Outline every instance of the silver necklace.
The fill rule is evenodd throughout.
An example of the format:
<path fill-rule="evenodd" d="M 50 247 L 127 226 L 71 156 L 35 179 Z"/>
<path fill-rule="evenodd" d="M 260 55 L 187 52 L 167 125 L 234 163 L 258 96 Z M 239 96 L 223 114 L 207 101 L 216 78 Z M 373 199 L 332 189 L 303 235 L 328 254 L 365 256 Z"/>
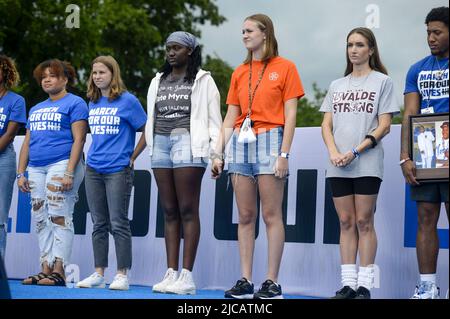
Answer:
<path fill-rule="evenodd" d="M 448 64 L 448 59 L 446 63 L 445 62 L 442 68 L 441 67 L 437 58 L 436 56 L 435 59 L 435 60 L 438 65 L 438 71 L 437 71 L 435 76 L 437 80 L 442 80 L 444 72 L 445 72 L 446 65 Z"/>

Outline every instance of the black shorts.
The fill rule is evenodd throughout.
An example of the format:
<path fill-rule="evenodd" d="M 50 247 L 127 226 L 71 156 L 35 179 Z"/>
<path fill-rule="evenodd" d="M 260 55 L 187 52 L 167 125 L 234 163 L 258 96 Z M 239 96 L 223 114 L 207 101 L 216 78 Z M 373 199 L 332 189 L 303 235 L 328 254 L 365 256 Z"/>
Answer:
<path fill-rule="evenodd" d="M 432 202 L 436 203 L 447 202 L 449 201 L 449 182 L 440 182 L 438 183 L 424 183 L 418 186 L 411 186 L 411 198 L 413 201 L 426 202 Z"/>
<path fill-rule="evenodd" d="M 348 178 L 335 177 L 331 177 L 326 179 L 330 185 L 333 197 L 340 197 L 357 194 L 360 195 L 373 195 L 378 194 L 382 180 L 377 177 L 370 177 Z"/>

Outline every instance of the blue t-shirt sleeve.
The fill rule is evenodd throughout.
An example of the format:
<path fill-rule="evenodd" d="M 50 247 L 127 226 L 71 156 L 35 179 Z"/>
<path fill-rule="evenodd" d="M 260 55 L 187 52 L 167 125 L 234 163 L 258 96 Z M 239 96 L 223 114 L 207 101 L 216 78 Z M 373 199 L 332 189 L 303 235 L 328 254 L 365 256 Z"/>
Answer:
<path fill-rule="evenodd" d="M 137 131 L 140 128 L 145 125 L 147 120 L 147 116 L 139 100 L 134 96 L 130 94 L 127 103 L 129 104 L 128 107 L 128 111 L 129 109 L 127 120 L 132 127 Z"/>
<path fill-rule="evenodd" d="M 81 99 L 77 101 L 72 105 L 72 106 L 70 114 L 70 122 L 71 124 L 77 121 L 84 120 L 88 121 L 88 118 L 89 114 L 87 105 L 85 101 Z"/>
<path fill-rule="evenodd" d="M 12 121 L 24 124 L 25 123 L 27 123 L 26 114 L 26 110 L 25 101 L 23 97 L 21 97 L 17 99 L 12 107 L 9 120 Z"/>
<path fill-rule="evenodd" d="M 404 94 L 406 94 L 415 92 L 419 93 L 420 92 L 418 87 L 417 84 L 418 69 L 417 69 L 416 65 L 413 65 L 409 70 L 407 74 L 406 79 Z"/>
<path fill-rule="evenodd" d="M 33 110 L 34 107 L 30 109 L 28 118 L 27 118 L 25 126 L 26 129 L 30 129 L 30 115 L 32 114 Z"/>

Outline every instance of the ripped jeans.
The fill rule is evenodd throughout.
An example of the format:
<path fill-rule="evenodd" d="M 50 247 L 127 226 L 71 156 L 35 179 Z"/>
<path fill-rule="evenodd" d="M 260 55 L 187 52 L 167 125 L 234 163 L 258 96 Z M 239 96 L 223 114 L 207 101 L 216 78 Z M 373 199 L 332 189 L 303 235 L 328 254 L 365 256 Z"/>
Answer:
<path fill-rule="evenodd" d="M 29 180 L 31 191 L 32 214 L 36 223 L 36 230 L 38 237 L 40 253 L 40 264 L 47 262 L 49 267 L 53 267 L 56 258 L 60 259 L 64 265 L 69 265 L 74 235 L 73 216 L 74 206 L 78 199 L 78 189 L 84 177 L 84 162 L 80 160 L 74 172 L 73 187 L 70 191 L 62 192 L 56 188 L 61 187 L 61 181 L 67 168 L 68 160 L 64 160 L 47 166 L 37 167 L 28 167 Z M 54 218 L 64 217 L 64 225 L 60 225 L 54 222 Z"/>
<path fill-rule="evenodd" d="M 15 178 L 16 166 L 16 154 L 14 150 L 13 144 L 12 143 L 6 147 L 6 149 L 2 152 L 0 152 L 0 255 L 4 260 L 6 246 L 7 232 L 8 219 L 8 215 L 10 208 L 12 198 L 14 182 Z"/>

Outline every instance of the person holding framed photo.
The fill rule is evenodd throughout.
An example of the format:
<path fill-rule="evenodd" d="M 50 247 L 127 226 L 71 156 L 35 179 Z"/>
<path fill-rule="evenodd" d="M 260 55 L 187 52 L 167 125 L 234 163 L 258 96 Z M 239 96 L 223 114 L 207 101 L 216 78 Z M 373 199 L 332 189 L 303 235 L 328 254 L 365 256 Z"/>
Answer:
<path fill-rule="evenodd" d="M 448 27 L 449 17 L 449 7 L 439 7 L 431 10 L 424 21 L 427 26 L 427 39 L 431 54 L 418 62 L 411 66 L 406 78 L 406 84 L 404 94 L 405 108 L 402 126 L 400 164 L 406 182 L 411 185 L 411 199 L 417 202 L 418 216 L 418 227 L 416 248 L 420 277 L 420 282 L 414 291 L 413 299 L 434 299 L 439 298 L 439 289 L 436 284 L 436 276 L 437 260 L 439 249 L 439 242 L 437 232 L 437 226 L 442 202 L 445 202 L 447 217 L 449 212 L 448 193 L 448 181 L 427 183 L 419 183 L 416 178 L 416 166 L 409 156 L 409 142 L 410 122 L 409 117 L 418 114 L 433 114 L 449 112 L 448 80 L 449 76 L 449 31 Z"/>

